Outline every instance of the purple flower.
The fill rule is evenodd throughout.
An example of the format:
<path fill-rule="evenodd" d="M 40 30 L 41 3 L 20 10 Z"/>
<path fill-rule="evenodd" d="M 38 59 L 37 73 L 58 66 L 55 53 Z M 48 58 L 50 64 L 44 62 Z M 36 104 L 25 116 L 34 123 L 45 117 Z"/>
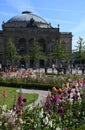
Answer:
<path fill-rule="evenodd" d="M 77 100 L 79 96 L 77 95 L 73 95 L 72 99 L 73 98 L 75 100 Z"/>
<path fill-rule="evenodd" d="M 60 114 L 63 118 L 64 116 L 64 112 L 65 112 L 63 107 L 62 107 L 58 109 L 58 114 Z"/>
<path fill-rule="evenodd" d="M 78 90 L 75 90 L 76 95 L 78 92 Z"/>
<path fill-rule="evenodd" d="M 85 83 L 83 83 L 83 88 L 85 88 Z"/>
<path fill-rule="evenodd" d="M 50 110 L 50 103 L 48 102 L 46 102 L 45 105 L 48 111 L 49 108 Z"/>
<path fill-rule="evenodd" d="M 70 97 L 70 95 L 68 95 L 68 100 Z"/>
<path fill-rule="evenodd" d="M 71 87 L 74 88 L 75 88 L 75 84 L 74 86 Z"/>
<path fill-rule="evenodd" d="M 66 90 L 63 90 L 63 93 L 66 94 Z"/>
<path fill-rule="evenodd" d="M 53 100 L 56 105 L 59 104 L 59 96 L 57 95 L 55 95 Z"/>
<path fill-rule="evenodd" d="M 83 96 L 83 94 L 81 92 L 80 95 L 81 99 Z"/>
<path fill-rule="evenodd" d="M 23 102 L 27 102 L 27 99 L 25 98 L 23 98 Z"/>
<path fill-rule="evenodd" d="M 68 89 L 68 93 L 70 94 L 72 92 L 71 89 Z"/>
<path fill-rule="evenodd" d="M 24 100 L 23 96 L 19 96 L 18 99 L 18 104 L 21 105 L 23 104 L 23 98 Z"/>

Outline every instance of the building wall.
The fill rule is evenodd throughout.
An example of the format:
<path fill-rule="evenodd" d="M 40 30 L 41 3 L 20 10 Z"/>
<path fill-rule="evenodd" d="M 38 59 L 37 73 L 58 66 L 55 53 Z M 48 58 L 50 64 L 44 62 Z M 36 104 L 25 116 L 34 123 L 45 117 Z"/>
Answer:
<path fill-rule="evenodd" d="M 45 45 L 46 45 L 46 52 L 45 50 L 46 55 L 50 53 L 51 52 L 51 48 L 53 44 L 53 41 L 56 40 L 60 40 L 62 42 L 63 40 L 66 47 L 67 52 L 72 52 L 72 34 L 70 33 L 65 33 L 59 32 L 59 28 L 28 28 L 24 29 L 20 28 L 14 28 L 6 30 L 5 29 L 1 31 L 0 32 L 0 62 L 3 64 L 7 64 L 5 53 L 7 44 L 9 38 L 11 38 L 13 43 L 14 43 L 17 49 L 19 49 L 20 45 L 20 40 L 23 39 L 25 40 L 23 41 L 25 45 L 27 51 L 29 48 L 30 40 L 35 37 L 38 42 L 43 40 Z M 46 60 L 42 61 L 42 60 L 38 62 L 38 67 L 45 67 L 47 65 L 49 68 L 52 64 L 52 59 L 49 58 L 49 60 Z M 26 67 L 31 67 L 31 65 L 29 64 L 31 64 L 29 59 L 24 59 L 23 63 L 25 62 Z M 20 66 L 21 62 L 22 61 L 17 61 L 18 66 Z M 39 65 L 42 64 L 42 66 Z"/>

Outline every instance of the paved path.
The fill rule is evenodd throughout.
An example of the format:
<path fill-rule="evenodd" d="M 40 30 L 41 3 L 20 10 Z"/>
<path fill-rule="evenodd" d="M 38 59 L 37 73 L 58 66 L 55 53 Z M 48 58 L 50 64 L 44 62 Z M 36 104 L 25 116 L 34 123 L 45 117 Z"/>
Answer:
<path fill-rule="evenodd" d="M 46 98 L 49 92 L 49 91 L 40 90 L 28 89 L 22 89 L 22 93 L 24 93 L 35 94 L 33 93 L 39 94 L 38 100 L 33 103 L 27 106 L 33 107 L 31 106 L 42 105 L 46 100 Z M 17 90 L 18 93 L 20 90 Z"/>

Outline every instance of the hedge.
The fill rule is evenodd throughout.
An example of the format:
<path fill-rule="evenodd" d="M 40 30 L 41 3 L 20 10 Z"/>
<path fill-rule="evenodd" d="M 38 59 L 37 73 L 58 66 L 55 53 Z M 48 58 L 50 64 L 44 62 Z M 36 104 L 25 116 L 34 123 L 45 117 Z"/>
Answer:
<path fill-rule="evenodd" d="M 18 88 L 32 89 L 45 90 L 52 90 L 53 85 L 49 84 L 45 84 L 35 83 L 31 83 L 17 82 L 18 83 L 14 82 L 4 81 L 0 81 L 0 86 L 6 86 Z"/>

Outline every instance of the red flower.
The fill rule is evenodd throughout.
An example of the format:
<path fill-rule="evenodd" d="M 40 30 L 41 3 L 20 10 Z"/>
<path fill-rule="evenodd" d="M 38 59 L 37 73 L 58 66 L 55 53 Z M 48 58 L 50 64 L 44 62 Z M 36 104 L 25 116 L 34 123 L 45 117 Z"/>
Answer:
<path fill-rule="evenodd" d="M 3 96 L 6 97 L 7 97 L 7 94 L 5 90 L 3 92 Z"/>

